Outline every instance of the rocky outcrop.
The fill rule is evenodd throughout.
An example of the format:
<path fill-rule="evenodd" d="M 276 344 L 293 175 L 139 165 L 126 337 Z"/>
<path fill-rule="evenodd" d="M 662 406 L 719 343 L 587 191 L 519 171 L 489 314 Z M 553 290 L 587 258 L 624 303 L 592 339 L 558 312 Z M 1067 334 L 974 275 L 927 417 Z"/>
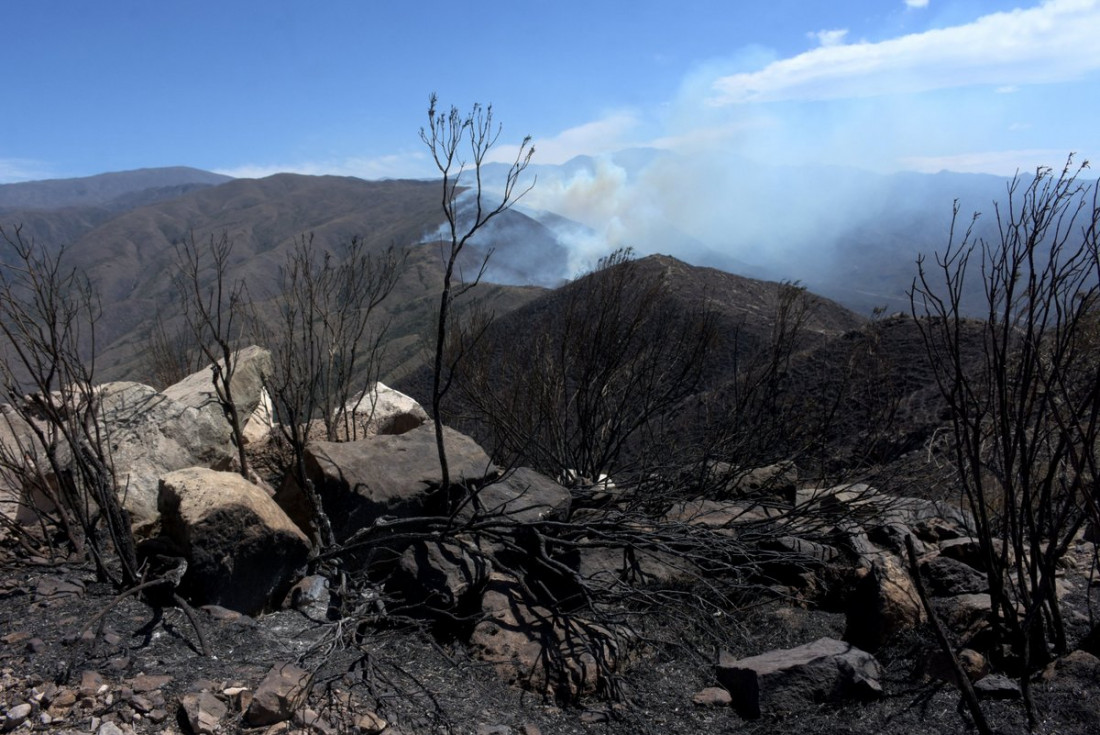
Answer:
<path fill-rule="evenodd" d="M 263 491 L 236 474 L 196 468 L 169 473 L 161 481 L 159 503 L 164 534 L 174 543 L 188 563 L 180 588 L 197 604 L 214 604 L 249 614 L 255 614 L 281 600 L 299 567 L 304 563 L 310 548 L 307 538 Z"/>
<path fill-rule="evenodd" d="M 406 433 L 427 423 L 429 419 L 428 415 L 416 400 L 378 381 L 371 390 L 365 391 L 350 401 L 344 408 L 355 428 L 355 436 L 361 438 L 374 435 L 397 435 Z"/>
<path fill-rule="evenodd" d="M 230 385 L 234 404 L 243 423 L 260 405 L 263 393 L 263 378 L 272 373 L 272 358 L 269 350 L 256 346 L 249 346 L 238 351 L 235 355 L 234 373 Z M 225 422 L 224 412 L 218 400 L 212 379 L 212 365 L 196 372 L 164 390 L 164 395 L 183 405 L 205 412 L 213 419 Z M 219 361 L 218 365 L 223 366 L 225 362 Z"/>
<path fill-rule="evenodd" d="M 153 523 L 158 516 L 159 479 L 168 472 L 191 467 L 215 467 L 228 465 L 234 453 L 229 426 L 223 417 L 186 404 L 142 384 L 130 382 L 115 382 L 101 387 L 102 413 L 123 505 L 131 515 L 131 522 L 136 526 Z"/>
<path fill-rule="evenodd" d="M 480 446 L 458 431 L 444 429 L 452 488 L 444 493 L 433 425 L 424 425 L 400 435 L 377 435 L 353 443 L 316 442 L 306 449 L 306 468 L 333 526 L 337 540 L 344 540 L 357 530 L 381 520 L 428 516 L 454 516 L 460 522 L 476 516 L 494 516 L 522 523 L 553 517 L 561 518 L 568 514 L 571 498 L 567 490 L 546 477 L 525 468 L 503 475 Z M 303 529 L 312 526 L 301 490 L 290 482 L 278 492 L 276 499 Z"/>
<path fill-rule="evenodd" d="M 797 648 L 778 650 L 739 660 L 722 651 L 716 671 L 718 680 L 731 694 L 734 706 L 745 718 L 757 718 L 763 715 L 780 716 L 793 714 L 810 704 L 870 699 L 882 696 L 881 667 L 872 655 L 844 642 L 828 638 L 823 638 Z"/>
<path fill-rule="evenodd" d="M 307 469 L 331 521 L 337 540 L 345 539 L 358 529 L 381 519 L 444 514 L 448 512 L 449 494 L 441 491 L 441 476 L 433 426 L 426 425 L 402 435 L 383 435 L 346 443 L 316 442 L 306 450 Z M 447 428 L 445 434 L 452 483 L 457 486 L 465 484 L 479 486 L 500 474 L 485 452 L 471 438 Z M 277 497 L 280 504 L 292 508 L 300 490 L 291 485 L 282 489 Z M 301 524 L 310 521 L 299 516 L 294 519 Z"/>

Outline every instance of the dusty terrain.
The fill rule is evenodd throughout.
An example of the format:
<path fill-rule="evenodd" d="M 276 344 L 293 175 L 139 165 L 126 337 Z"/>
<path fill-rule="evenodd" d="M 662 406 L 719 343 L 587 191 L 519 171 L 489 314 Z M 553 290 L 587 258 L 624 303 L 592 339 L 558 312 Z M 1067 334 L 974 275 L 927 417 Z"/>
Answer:
<path fill-rule="evenodd" d="M 228 707 L 217 731 L 248 731 L 241 717 L 242 704 L 275 663 L 295 663 L 315 673 L 308 707 L 320 715 L 314 732 L 352 732 L 353 714 L 370 710 L 386 721 L 391 733 L 806 733 L 933 733 L 974 731 L 959 710 L 959 695 L 952 686 L 920 675 L 934 643 L 926 627 L 895 636 L 877 655 L 885 670 L 885 697 L 875 702 L 810 708 L 793 717 L 746 721 L 730 708 L 693 705 L 693 694 L 714 684 L 714 650 L 701 650 L 693 631 L 675 629 L 667 618 L 639 617 L 640 646 L 633 665 L 623 675 L 625 699 L 615 703 L 592 701 L 565 707 L 503 684 L 491 670 L 469 658 L 461 645 L 438 641 L 417 628 L 380 626 L 354 630 L 348 621 L 318 621 L 290 609 L 252 618 L 214 609 L 197 611 L 212 656 L 202 657 L 194 629 L 179 608 L 158 609 L 130 596 L 113 605 L 114 594 L 83 564 L 32 557 L 8 539 L 0 554 L 0 712 L 9 713 L 21 703 L 31 704 L 31 714 L 19 725 L 9 715 L 4 728 L 22 732 L 160 733 L 190 731 L 181 702 L 189 692 L 209 691 Z M 728 615 L 728 646 L 737 657 L 844 633 L 844 615 L 772 603 Z M 1034 685 L 1040 733 L 1096 733 L 1100 728 L 1097 668 L 1073 663 L 1061 666 L 1057 675 Z M 1074 591 L 1067 597 L 1077 638 L 1087 629 L 1088 599 L 1096 597 L 1085 566 L 1067 575 Z M 1027 732 L 1019 701 L 985 701 L 986 714 L 997 733 Z M 1074 561 L 1085 561 L 1092 544 L 1079 544 Z M 82 636 L 82 629 L 107 609 L 99 624 Z M 352 714 L 339 706 L 341 699 L 354 702 Z M 272 726 L 275 732 L 288 731 L 285 724 Z"/>

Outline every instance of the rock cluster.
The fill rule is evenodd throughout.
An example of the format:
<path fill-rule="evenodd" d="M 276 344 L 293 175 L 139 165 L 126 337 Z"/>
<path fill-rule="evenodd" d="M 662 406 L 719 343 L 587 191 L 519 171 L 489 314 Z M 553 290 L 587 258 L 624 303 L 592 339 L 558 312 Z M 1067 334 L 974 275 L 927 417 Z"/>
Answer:
<path fill-rule="evenodd" d="M 984 633 L 991 604 L 968 513 L 946 503 L 892 496 L 863 484 L 802 488 L 791 464 L 738 472 L 718 498 L 679 494 L 644 516 L 628 514 L 624 491 L 605 477 L 588 487 L 569 488 L 526 467 L 505 472 L 472 438 L 445 428 L 451 485 L 443 487 L 434 428 L 416 402 L 379 384 L 362 399 L 354 441 L 313 441 L 306 447 L 304 488 L 291 472 L 276 492 L 232 472 L 235 449 L 203 371 L 162 392 L 132 382 L 102 386 L 103 418 L 135 527 L 145 538 L 140 550 L 150 569 L 176 569 L 175 587 L 191 604 L 253 616 L 280 607 L 298 610 L 315 622 L 338 620 L 352 610 L 360 620 L 392 614 L 421 617 L 463 644 L 507 681 L 558 699 L 571 700 L 604 690 L 631 650 L 631 630 L 590 617 L 586 597 L 685 586 L 713 574 L 719 549 L 726 565 L 743 569 L 746 583 L 777 596 L 844 612 L 844 639 L 825 638 L 740 658 L 721 651 L 713 672 L 714 684 L 693 697 L 699 707 L 733 706 L 743 717 L 783 716 L 815 703 L 873 699 L 883 693 L 881 667 L 874 654 L 893 637 L 927 622 L 905 554 L 907 539 L 918 550 L 920 572 L 938 615 L 958 641 L 963 669 L 986 698 L 1018 696 L 1015 683 L 990 672 Z M 109 735 L 143 721 L 157 723 L 176 713 L 193 733 L 216 733 L 233 717 L 256 729 L 289 723 L 325 734 L 332 724 L 310 707 L 311 673 L 285 660 L 257 681 L 211 683 L 167 698 L 158 692 L 166 682 L 151 676 L 106 683 L 90 672 L 72 689 L 44 683 L 3 710 L 2 730 L 67 722 L 75 711 Z M 252 450 L 272 440 L 273 425 L 262 387 L 267 353 L 244 351 L 234 386 L 241 414 L 253 416 L 247 438 Z M 349 592 L 344 582 L 307 566 L 317 553 L 318 528 L 310 494 L 318 497 L 346 565 L 374 585 Z M 380 732 L 387 723 L 347 697 L 340 704 L 358 732 Z M 70 579 L 42 578 L 34 592 L 43 600 L 84 592 Z M 929 651 L 925 675 L 951 681 L 955 670 Z M 568 543 L 552 544 L 542 529 L 569 524 Z M 22 429 L 9 420 L 0 441 L 12 442 Z M 34 497 L 4 511 L 18 517 Z M 1092 667 L 1093 661 L 1067 660 L 1065 666 Z"/>

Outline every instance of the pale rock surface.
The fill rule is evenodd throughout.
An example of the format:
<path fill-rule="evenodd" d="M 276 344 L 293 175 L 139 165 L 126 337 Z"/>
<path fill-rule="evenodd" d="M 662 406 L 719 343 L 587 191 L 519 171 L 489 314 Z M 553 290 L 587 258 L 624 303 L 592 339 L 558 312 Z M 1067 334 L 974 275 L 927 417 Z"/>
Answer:
<path fill-rule="evenodd" d="M 249 346 L 238 351 L 233 375 L 230 385 L 234 403 L 242 422 L 252 415 L 262 399 L 264 376 L 272 373 L 273 365 L 270 351 L 257 346 Z M 224 412 L 218 401 L 212 378 L 212 366 L 207 366 L 163 390 L 164 395 L 184 405 L 206 412 L 213 418 L 225 422 Z"/>

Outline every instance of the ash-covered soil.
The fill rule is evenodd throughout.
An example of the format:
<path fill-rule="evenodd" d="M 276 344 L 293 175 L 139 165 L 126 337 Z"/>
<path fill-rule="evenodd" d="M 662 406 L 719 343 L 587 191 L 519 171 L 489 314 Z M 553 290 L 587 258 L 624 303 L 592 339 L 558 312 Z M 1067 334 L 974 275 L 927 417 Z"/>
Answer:
<path fill-rule="evenodd" d="M 713 666 L 719 644 L 702 642 L 692 629 L 677 629 L 675 615 L 640 615 L 636 620 L 640 643 L 630 669 L 622 673 L 622 701 L 563 705 L 504 684 L 492 669 L 469 658 L 461 644 L 436 641 L 426 631 L 404 626 L 358 626 L 352 621 L 317 621 L 295 611 L 280 611 L 252 619 L 221 610 L 196 611 L 212 656 L 201 656 L 198 635 L 180 608 L 157 608 L 132 596 L 115 602 L 115 593 L 83 563 L 46 563 L 10 546 L 0 550 L 0 725 L 17 732 L 175 733 L 192 731 L 180 702 L 191 692 L 208 691 L 227 706 L 217 732 L 365 732 L 356 718 L 369 710 L 387 722 L 386 733 L 426 734 L 683 733 L 854 733 L 910 735 L 974 732 L 952 685 L 921 676 L 934 645 L 929 630 L 920 628 L 897 637 L 876 654 L 883 667 L 885 696 L 875 702 L 812 706 L 794 716 L 746 721 L 729 707 L 701 707 L 692 703 L 692 694 L 716 684 Z M 844 615 L 772 602 L 726 616 L 724 646 L 738 657 L 844 634 Z M 1040 716 L 1036 733 L 1100 733 L 1100 678 L 1068 667 L 1048 681 L 1037 680 L 1032 689 Z M 310 700 L 300 708 L 314 713 L 288 724 L 248 729 L 240 713 L 272 665 L 292 663 L 314 672 Z M 986 717 L 999 733 L 1027 733 L 1023 709 L 1018 701 L 985 701 Z M 1086 611 L 1091 582 L 1083 571 L 1074 582 L 1073 611 Z M 1079 613 L 1073 633 L 1088 629 Z M 101 620 L 82 636 L 86 626 L 107 609 Z"/>

